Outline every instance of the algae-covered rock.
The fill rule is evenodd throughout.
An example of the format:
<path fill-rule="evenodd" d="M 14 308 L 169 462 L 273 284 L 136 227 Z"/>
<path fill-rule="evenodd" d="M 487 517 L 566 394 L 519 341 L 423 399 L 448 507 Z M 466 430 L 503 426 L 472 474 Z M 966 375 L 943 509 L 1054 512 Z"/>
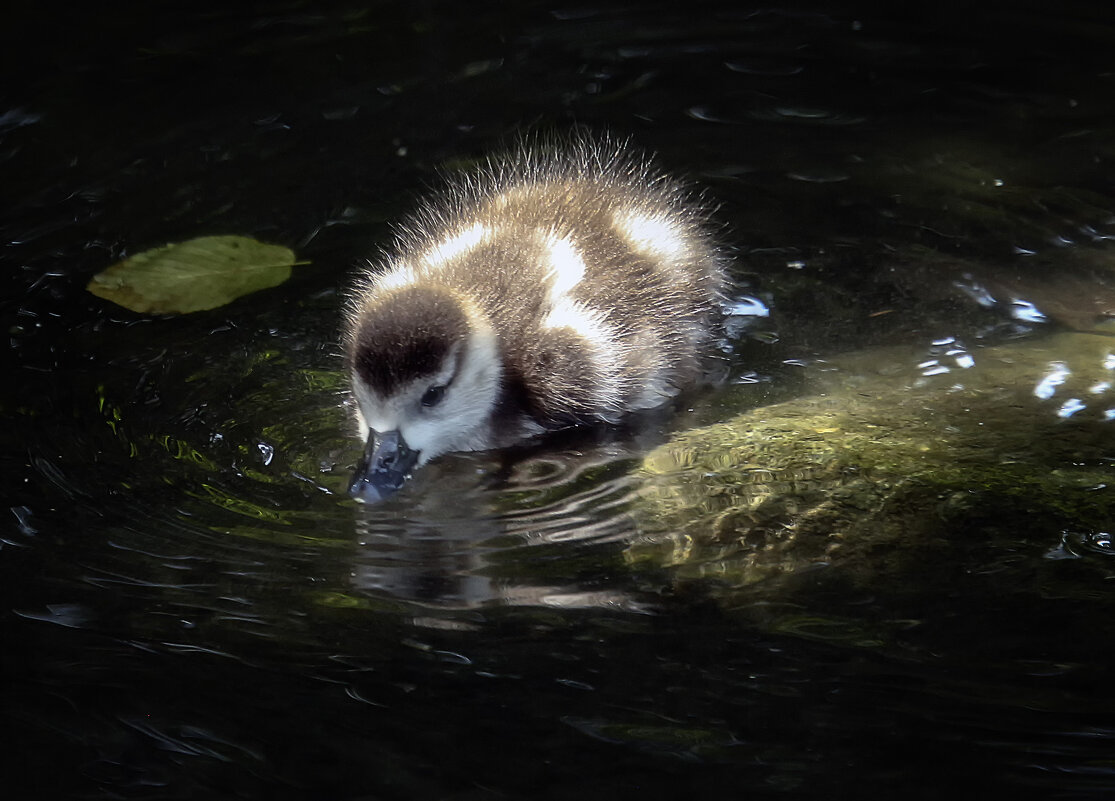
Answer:
<path fill-rule="evenodd" d="M 913 360 L 909 351 L 894 349 L 855 354 L 811 367 L 816 395 L 749 411 L 726 423 L 689 431 L 647 455 L 642 465 L 642 487 L 636 509 L 641 535 L 627 549 L 627 560 L 644 568 L 668 568 L 676 579 L 719 580 L 720 586 L 741 587 L 824 563 L 841 568 L 857 583 L 874 584 L 933 569 L 934 558 L 956 547 L 959 537 L 1023 545 L 1038 537 L 1041 549 L 1054 549 L 1070 530 L 1085 538 L 1109 531 L 1115 520 L 1115 339 L 1099 334 L 1066 333 L 1038 341 L 971 351 L 944 343 L 937 358 Z"/>

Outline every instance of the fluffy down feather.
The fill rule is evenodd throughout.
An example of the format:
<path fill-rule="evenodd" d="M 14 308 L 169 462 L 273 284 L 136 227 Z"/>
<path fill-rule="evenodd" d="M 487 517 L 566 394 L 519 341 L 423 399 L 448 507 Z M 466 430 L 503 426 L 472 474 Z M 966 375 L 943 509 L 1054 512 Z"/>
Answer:
<path fill-rule="evenodd" d="M 350 490 L 357 499 L 374 501 L 399 488 L 412 468 L 448 451 L 503 447 L 546 430 L 596 421 L 615 422 L 628 412 L 657 406 L 700 377 L 700 353 L 714 325 L 723 284 L 724 257 L 713 236 L 707 207 L 622 141 L 582 137 L 567 141 L 530 140 L 474 172 L 453 176 L 399 227 L 396 243 L 381 265 L 370 267 L 351 296 L 346 317 L 345 346 L 360 430 L 369 443 Z"/>

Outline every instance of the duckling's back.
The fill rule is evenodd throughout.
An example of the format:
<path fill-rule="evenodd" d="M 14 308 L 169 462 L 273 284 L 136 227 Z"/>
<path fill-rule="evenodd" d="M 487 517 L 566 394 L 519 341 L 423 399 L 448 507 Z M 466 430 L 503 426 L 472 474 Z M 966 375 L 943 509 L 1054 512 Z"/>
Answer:
<path fill-rule="evenodd" d="M 641 156 L 612 141 L 580 139 L 563 146 L 530 145 L 489 164 L 485 170 L 450 180 L 446 189 L 424 205 L 402 229 L 387 271 L 372 279 L 366 295 L 412 285 L 433 285 L 451 288 L 490 321 L 498 339 L 503 371 L 501 409 L 513 405 L 544 428 L 598 420 L 614 421 L 628 411 L 657 406 L 700 376 L 700 350 L 711 335 L 722 287 L 724 259 L 711 233 L 707 210 Z"/>

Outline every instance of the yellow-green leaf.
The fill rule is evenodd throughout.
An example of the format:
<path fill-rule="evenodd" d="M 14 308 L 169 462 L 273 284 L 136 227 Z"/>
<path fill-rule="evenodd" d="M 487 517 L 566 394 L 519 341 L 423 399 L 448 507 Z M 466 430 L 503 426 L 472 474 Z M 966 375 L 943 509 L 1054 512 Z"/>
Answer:
<path fill-rule="evenodd" d="M 238 236 L 208 236 L 145 251 L 109 267 L 92 278 L 87 287 L 91 293 L 136 312 L 156 314 L 182 314 L 220 307 L 246 294 L 281 284 L 289 278 L 295 259 L 294 253 L 286 247 L 265 244 L 250 238 Z"/>

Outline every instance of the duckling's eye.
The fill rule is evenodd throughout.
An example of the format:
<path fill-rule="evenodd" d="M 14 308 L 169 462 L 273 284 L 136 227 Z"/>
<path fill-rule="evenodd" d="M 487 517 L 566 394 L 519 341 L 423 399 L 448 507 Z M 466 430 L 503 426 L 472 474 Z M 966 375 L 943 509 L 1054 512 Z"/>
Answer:
<path fill-rule="evenodd" d="M 446 388 L 444 385 L 435 385 L 429 387 L 422 396 L 421 401 L 422 406 L 429 408 L 435 406 L 440 403 L 444 396 Z"/>

